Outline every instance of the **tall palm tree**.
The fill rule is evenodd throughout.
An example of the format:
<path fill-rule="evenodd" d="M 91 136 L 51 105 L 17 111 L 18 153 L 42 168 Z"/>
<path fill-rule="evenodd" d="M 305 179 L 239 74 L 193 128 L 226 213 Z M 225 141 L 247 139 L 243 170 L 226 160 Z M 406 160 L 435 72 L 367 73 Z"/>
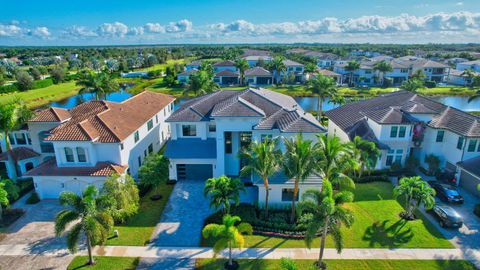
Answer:
<path fill-rule="evenodd" d="M 294 179 L 294 185 L 293 196 L 291 206 L 291 212 L 290 223 L 294 222 L 296 213 L 295 204 L 298 197 L 299 188 L 299 184 L 304 181 L 315 172 L 318 157 L 313 142 L 309 140 L 304 140 L 301 134 L 298 134 L 295 139 L 284 138 L 284 142 L 286 149 L 282 163 L 283 171 L 287 177 Z"/>
<path fill-rule="evenodd" d="M 345 65 L 345 70 L 349 72 L 350 73 L 350 77 L 349 84 L 352 85 L 353 85 L 353 73 L 361 67 L 360 63 L 354 60 L 355 61 L 352 61 L 348 62 L 346 66 Z"/>
<path fill-rule="evenodd" d="M 467 79 L 471 79 L 470 80 L 474 78 L 475 76 L 475 74 L 473 70 L 471 69 L 465 69 L 461 74 L 461 76 Z M 467 85 L 466 81 L 465 83 L 465 87 Z M 472 87 L 473 87 L 471 83 L 470 85 Z"/>
<path fill-rule="evenodd" d="M 198 70 L 200 71 L 196 72 L 190 76 L 188 87 L 186 90 L 188 92 L 193 92 L 196 97 L 200 94 L 204 94 L 212 92 L 215 90 L 221 89 L 220 88 L 218 84 L 214 82 L 213 77 L 214 77 L 213 73 L 205 70 Z"/>
<path fill-rule="evenodd" d="M 55 232 L 58 237 L 66 232 L 67 236 L 67 247 L 74 254 L 78 249 L 78 242 L 82 233 L 85 235 L 89 259 L 89 265 L 94 264 L 94 260 L 92 254 L 92 246 L 99 244 L 103 244 L 107 239 L 109 233 L 113 226 L 113 218 L 109 215 L 107 211 L 97 206 L 98 189 L 94 186 L 90 184 L 83 192 L 81 197 L 72 192 L 62 192 L 60 196 L 60 203 L 68 208 L 59 212 L 55 218 Z M 67 231 L 67 225 L 74 223 Z"/>
<path fill-rule="evenodd" d="M 339 96 L 337 87 L 336 86 L 336 82 L 330 77 L 325 76 L 320 74 L 314 78 L 307 81 L 307 89 L 311 91 L 315 95 L 318 97 L 317 104 L 317 117 L 320 121 L 322 113 L 322 106 L 325 99 L 330 98 L 331 100 L 335 99 Z"/>
<path fill-rule="evenodd" d="M 243 85 L 244 85 L 244 81 L 245 69 L 246 71 L 249 67 L 249 66 L 248 62 L 245 59 L 241 58 L 235 61 L 235 65 L 239 70 L 241 78 L 240 79 L 240 84 Z"/>
<path fill-rule="evenodd" d="M 107 73 L 103 72 L 99 73 L 89 72 L 85 72 L 80 76 L 80 79 L 75 84 L 81 86 L 79 92 L 80 94 L 87 93 L 91 93 L 95 94 L 96 101 L 102 98 L 106 98 L 109 93 L 117 91 L 119 87 L 118 83 Z"/>
<path fill-rule="evenodd" d="M 400 179 L 399 184 L 394 189 L 394 196 L 397 197 L 404 196 L 405 200 L 405 206 L 406 210 L 403 217 L 409 219 L 413 219 L 415 211 L 422 203 L 426 209 L 431 209 L 435 203 L 435 191 L 424 181 L 418 176 L 413 177 L 404 177 Z"/>
<path fill-rule="evenodd" d="M 241 221 L 240 217 L 236 216 L 224 215 L 222 224 L 209 224 L 203 228 L 202 233 L 203 237 L 207 239 L 212 238 L 216 240 L 216 242 L 213 247 L 213 250 L 216 256 L 220 252 L 228 247 L 229 251 L 228 265 L 233 266 L 232 247 L 243 248 L 244 244 L 244 239 L 243 235 L 247 234 L 248 235 L 252 234 L 253 230 L 251 225 L 247 223 L 240 223 Z M 238 223 L 238 225 L 234 225 Z"/>
<path fill-rule="evenodd" d="M 340 229 L 342 225 L 349 227 L 353 224 L 354 218 L 352 212 L 346 208 L 343 207 L 342 204 L 353 201 L 353 193 L 346 191 L 338 192 L 334 194 L 332 186 L 328 178 L 324 178 L 322 184 L 322 191 L 316 190 L 307 190 L 303 195 L 302 201 L 300 204 L 300 210 L 313 214 L 313 218 L 307 223 L 307 229 L 305 239 L 306 245 L 310 248 L 313 240 L 320 234 L 321 236 L 319 258 L 317 264 L 318 267 L 325 269 L 326 267 L 323 261 L 323 258 L 327 234 L 331 234 L 338 253 L 340 253 L 343 248 L 343 237 L 342 232 Z"/>
<path fill-rule="evenodd" d="M 232 200 L 235 205 L 238 205 L 240 200 L 240 192 L 244 192 L 245 190 L 243 183 L 238 179 L 233 179 L 226 176 L 219 176 L 221 177 L 207 179 L 203 192 L 205 197 L 210 196 L 210 207 L 217 208 L 215 209 L 222 207 L 223 214 L 229 214 Z"/>
<path fill-rule="evenodd" d="M 13 173 L 13 178 L 15 179 L 19 176 L 18 167 L 18 161 L 15 155 L 12 155 L 11 151 L 12 149 L 10 139 L 10 132 L 14 130 L 19 128 L 29 120 L 33 113 L 28 109 L 23 100 L 18 98 L 14 98 L 13 100 L 7 103 L 0 106 L 0 135 L 4 136 L 8 159 L 12 161 L 15 169 Z"/>
<path fill-rule="evenodd" d="M 468 102 L 470 102 L 479 98 L 480 98 L 480 89 L 478 89 L 480 86 L 480 76 L 474 76 L 471 85 L 472 88 L 477 89 L 475 94 L 472 95 L 468 100 Z"/>
<path fill-rule="evenodd" d="M 0 182 L 0 221 L 2 220 L 3 216 L 3 211 L 2 206 L 8 206 L 9 202 L 8 198 L 8 194 L 4 187 L 6 183 Z"/>
<path fill-rule="evenodd" d="M 423 71 L 421 70 L 423 69 L 418 69 L 416 70 L 411 74 L 410 79 L 416 79 L 422 81 L 424 80 L 426 76 L 425 75 Z"/>
<path fill-rule="evenodd" d="M 381 154 L 381 152 L 378 148 L 375 143 L 365 140 L 358 136 L 356 136 L 352 142 L 353 148 L 353 157 L 357 160 L 358 166 L 359 178 L 361 177 L 364 170 L 370 171 L 371 169 L 375 168 L 377 161 Z"/>
<path fill-rule="evenodd" d="M 332 179 L 333 184 L 341 188 L 347 188 L 351 189 L 355 187 L 353 180 L 346 174 L 346 172 L 358 166 L 354 156 L 353 145 L 350 143 L 342 143 L 337 136 L 329 137 L 325 134 L 317 135 L 318 141 L 315 146 L 317 152 L 319 161 L 317 165 L 318 169 L 323 178 Z"/>
<path fill-rule="evenodd" d="M 280 168 L 282 153 L 277 147 L 278 143 L 277 139 L 270 140 L 267 138 L 262 142 L 253 141 L 249 147 L 241 150 L 240 157 L 246 161 L 247 165 L 241 169 L 241 174 L 245 175 L 254 173 L 262 179 L 265 189 L 265 214 L 268 218 L 269 184 L 269 177 L 276 173 Z"/>
<path fill-rule="evenodd" d="M 417 79 L 410 79 L 406 81 L 404 81 L 401 85 L 401 89 L 411 92 L 416 93 L 418 90 L 419 89 L 423 87 L 423 83 L 421 80 Z"/>
<path fill-rule="evenodd" d="M 379 72 L 380 76 L 380 85 L 384 86 L 384 76 L 386 72 L 391 72 L 393 71 L 393 67 L 392 66 L 389 62 L 385 61 L 381 61 L 374 64 L 373 69 Z"/>
<path fill-rule="evenodd" d="M 211 74 L 213 74 L 214 70 L 212 65 L 211 62 L 207 61 L 203 61 L 200 66 L 199 69 L 200 70 L 205 71 Z"/>
<path fill-rule="evenodd" d="M 270 70 L 274 73 L 275 82 L 277 85 L 280 84 L 282 74 L 285 73 L 286 69 L 286 65 L 284 63 L 284 58 L 280 56 L 275 56 L 268 65 Z"/>

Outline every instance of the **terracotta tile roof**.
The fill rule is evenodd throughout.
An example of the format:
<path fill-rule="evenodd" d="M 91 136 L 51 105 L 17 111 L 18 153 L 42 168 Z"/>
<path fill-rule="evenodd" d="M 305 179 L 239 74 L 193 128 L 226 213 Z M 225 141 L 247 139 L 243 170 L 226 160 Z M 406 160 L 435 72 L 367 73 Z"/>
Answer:
<path fill-rule="evenodd" d="M 33 149 L 25 147 L 17 147 L 5 152 L 0 154 L 0 161 L 4 161 L 8 160 L 9 152 L 15 160 L 23 160 L 39 156 L 41 155 L 33 150 Z"/>
<path fill-rule="evenodd" d="M 145 91 L 120 103 L 104 101 L 92 101 L 81 104 L 71 109 L 69 112 L 72 116 L 70 120 L 66 121 L 50 131 L 51 135 L 44 140 L 50 141 L 94 141 L 107 143 L 122 141 L 175 99 L 173 97 L 162 94 Z"/>
<path fill-rule="evenodd" d="M 35 115 L 28 121 L 31 122 L 62 122 L 71 118 L 71 116 L 68 110 L 61 108 L 52 107 L 36 112 Z"/>
<path fill-rule="evenodd" d="M 128 166 L 123 166 L 108 162 L 98 162 L 95 166 L 91 167 L 81 166 L 83 167 L 58 167 L 55 159 L 50 159 L 29 171 L 23 175 L 28 176 L 110 176 L 115 173 L 119 174 L 123 174 L 127 170 Z"/>

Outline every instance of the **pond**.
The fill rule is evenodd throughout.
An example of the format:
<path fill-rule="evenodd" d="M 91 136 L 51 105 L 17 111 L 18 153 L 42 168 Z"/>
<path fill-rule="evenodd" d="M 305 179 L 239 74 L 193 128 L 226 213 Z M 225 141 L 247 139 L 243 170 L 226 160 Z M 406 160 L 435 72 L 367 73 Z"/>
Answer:
<path fill-rule="evenodd" d="M 95 100 L 95 94 L 91 93 L 85 93 L 83 94 L 79 94 L 75 95 L 63 100 L 55 102 L 50 103 L 49 106 L 62 108 L 69 109 L 88 101 Z M 116 102 L 121 102 L 127 99 L 133 95 L 127 91 L 128 87 L 122 87 L 119 91 L 107 94 L 106 98 L 104 100 Z"/>

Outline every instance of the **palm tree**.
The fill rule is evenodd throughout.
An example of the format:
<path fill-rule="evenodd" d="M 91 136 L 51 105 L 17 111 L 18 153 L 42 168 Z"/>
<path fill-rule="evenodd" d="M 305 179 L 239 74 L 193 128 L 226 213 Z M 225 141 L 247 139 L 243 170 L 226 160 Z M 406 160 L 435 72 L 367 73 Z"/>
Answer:
<path fill-rule="evenodd" d="M 423 87 L 423 82 L 418 79 L 409 79 L 411 80 L 404 81 L 401 85 L 401 89 L 411 92 L 416 93 L 418 90 L 419 89 Z"/>
<path fill-rule="evenodd" d="M 311 91 L 315 95 L 318 97 L 317 104 L 317 116 L 320 121 L 322 112 L 322 106 L 325 99 L 329 98 L 333 100 L 339 96 L 337 87 L 336 86 L 336 82 L 330 77 L 325 76 L 320 74 L 316 77 L 308 81 L 307 82 L 307 89 Z"/>
<path fill-rule="evenodd" d="M 293 196 L 291 206 L 291 213 L 290 222 L 293 223 L 295 219 L 295 203 L 298 197 L 299 184 L 315 172 L 318 157 L 313 143 L 309 140 L 304 140 L 301 134 L 298 134 L 295 139 L 289 139 L 285 138 L 284 142 L 286 149 L 282 163 L 283 171 L 287 177 L 294 179 L 294 185 Z"/>
<path fill-rule="evenodd" d="M 243 85 L 244 85 L 244 81 L 245 69 L 246 71 L 249 67 L 249 66 L 248 62 L 245 59 L 241 58 L 235 61 L 235 65 L 239 70 L 241 78 L 240 79 L 240 84 Z"/>
<path fill-rule="evenodd" d="M 241 174 L 245 175 L 253 173 L 259 176 L 263 181 L 265 189 L 265 216 L 268 217 L 269 184 L 269 177 L 276 173 L 280 168 L 282 153 L 277 147 L 278 143 L 277 139 L 270 140 L 267 138 L 262 142 L 252 142 L 248 148 L 241 150 L 240 157 L 246 161 L 247 165 L 241 169 Z"/>
<path fill-rule="evenodd" d="M 471 69 L 465 69 L 461 74 L 461 76 L 467 79 L 471 79 L 470 80 L 475 77 L 475 74 L 473 70 Z M 473 88 L 472 84 L 471 82 L 470 87 L 472 87 Z M 464 85 L 467 85 L 466 80 Z"/>
<path fill-rule="evenodd" d="M 355 61 L 352 61 L 348 62 L 346 66 L 345 65 L 345 70 L 350 72 L 350 77 L 349 84 L 352 85 L 353 85 L 353 73 L 361 67 L 360 63 L 354 60 Z"/>
<path fill-rule="evenodd" d="M 230 214 L 230 209 L 231 201 L 233 201 L 235 205 L 238 205 L 240 200 L 240 191 L 244 192 L 245 189 L 240 179 L 233 179 L 226 176 L 221 176 L 217 178 L 211 178 L 207 179 L 203 192 L 205 197 L 210 196 L 210 207 L 216 208 L 223 207 L 223 214 Z"/>
<path fill-rule="evenodd" d="M 193 92 L 196 97 L 199 94 L 204 94 L 212 92 L 215 90 L 221 89 L 220 88 L 218 84 L 214 82 L 213 77 L 213 73 L 205 70 L 198 70 L 200 71 L 194 73 L 190 76 L 187 92 Z"/>
<path fill-rule="evenodd" d="M 353 145 L 350 143 L 342 143 L 337 136 L 329 137 L 325 134 L 321 134 L 317 135 L 318 141 L 315 146 L 317 152 L 319 161 L 317 165 L 319 171 L 323 178 L 332 179 L 333 184 L 341 188 L 347 188 L 351 189 L 355 187 L 353 180 L 345 173 L 352 168 L 356 168 L 358 165 L 355 159 L 354 154 Z"/>
<path fill-rule="evenodd" d="M 102 98 L 106 98 L 109 93 L 117 91 L 119 87 L 118 83 L 107 73 L 103 72 L 99 73 L 89 72 L 83 72 L 80 78 L 75 84 L 81 86 L 79 92 L 80 94 L 87 93 L 91 93 L 95 94 L 96 101 Z"/>
<path fill-rule="evenodd" d="M 356 136 L 352 142 L 353 148 L 353 157 L 357 160 L 359 173 L 358 177 L 361 177 L 364 170 L 370 171 L 371 169 L 375 168 L 377 161 L 381 154 L 381 152 L 378 148 L 375 143 L 365 140 L 358 136 Z"/>
<path fill-rule="evenodd" d="M 12 161 L 15 169 L 13 173 L 14 180 L 21 173 L 17 172 L 18 168 L 18 161 L 15 155 L 12 155 L 11 151 L 12 149 L 9 135 L 11 131 L 19 128 L 31 118 L 32 113 L 26 106 L 22 99 L 16 98 L 11 101 L 7 103 L 0 106 L 0 133 L 4 133 L 3 134 L 5 141 L 6 151 L 7 149 L 8 160 Z"/>
<path fill-rule="evenodd" d="M 475 76 L 472 81 L 471 86 L 471 87 L 475 89 L 476 88 L 480 87 L 480 76 Z M 468 100 L 468 102 L 470 102 L 476 99 L 480 98 L 480 90 L 477 90 L 476 93 L 471 96 Z"/>
<path fill-rule="evenodd" d="M 3 211 L 2 206 L 8 206 L 9 202 L 8 198 L 8 194 L 6 190 L 4 189 L 5 183 L 1 182 L 0 183 L 0 221 L 2 220 L 3 216 Z"/>
<path fill-rule="evenodd" d="M 222 224 L 209 224 L 203 228 L 202 233 L 203 237 L 207 239 L 210 238 L 214 238 L 216 242 L 213 247 L 213 250 L 216 255 L 225 248 L 229 248 L 229 254 L 228 265 L 233 266 L 232 247 L 243 248 L 244 244 L 244 239 L 243 235 L 248 234 L 248 235 L 252 234 L 253 230 L 251 225 L 247 223 L 240 223 L 241 221 L 240 217 L 236 216 L 224 215 Z M 238 225 L 234 225 L 238 223 Z"/>
<path fill-rule="evenodd" d="M 281 80 L 282 72 L 283 74 L 286 70 L 286 67 L 284 63 L 284 58 L 280 56 L 277 56 L 273 58 L 269 64 L 269 66 L 270 70 L 274 72 L 275 83 L 278 85 L 280 84 Z"/>
<path fill-rule="evenodd" d="M 405 206 L 406 210 L 402 216 L 406 219 L 414 219 L 414 212 L 422 203 L 426 209 L 431 209 L 435 203 L 435 191 L 424 181 L 418 176 L 413 177 L 404 177 L 399 181 L 399 185 L 394 188 L 394 196 L 397 198 L 401 196 L 405 196 Z"/>
<path fill-rule="evenodd" d="M 380 76 L 380 85 L 384 86 L 384 74 L 387 72 L 392 72 L 393 70 L 391 64 L 385 61 L 381 61 L 374 64 L 373 69 L 379 72 Z"/>
<path fill-rule="evenodd" d="M 85 235 L 89 259 L 89 265 L 94 264 L 94 260 L 92 254 L 92 246 L 99 244 L 103 244 L 106 240 L 110 231 L 113 226 L 113 219 L 105 210 L 97 206 L 98 189 L 94 186 L 90 184 L 83 192 L 82 197 L 72 192 L 62 192 L 60 196 L 60 203 L 68 208 L 59 212 L 55 218 L 55 232 L 58 237 L 66 231 L 67 237 L 67 247 L 74 254 L 78 249 L 78 242 L 82 233 Z M 67 231 L 67 225 L 74 223 Z"/>
<path fill-rule="evenodd" d="M 418 69 L 414 71 L 410 77 L 410 79 L 414 79 L 422 81 L 426 78 L 424 77 L 426 77 L 424 73 L 421 69 Z"/>
<path fill-rule="evenodd" d="M 200 70 L 208 72 L 208 73 L 213 74 L 213 72 L 214 70 L 212 65 L 211 62 L 207 61 L 203 61 L 200 66 L 199 69 Z"/>
<path fill-rule="evenodd" d="M 340 253 L 343 248 L 343 235 L 340 229 L 342 225 L 349 227 L 353 224 L 354 218 L 352 212 L 346 208 L 343 207 L 342 204 L 353 201 L 353 195 L 351 192 L 345 191 L 338 192 L 334 194 L 332 186 L 328 178 L 324 178 L 322 184 L 322 191 L 316 190 L 307 190 L 303 195 L 302 201 L 300 205 L 300 210 L 313 214 L 313 218 L 308 223 L 305 238 L 306 245 L 310 248 L 313 240 L 319 234 L 321 235 L 319 259 L 317 263 L 318 267 L 325 269 L 326 267 L 323 261 L 323 258 L 327 234 L 331 234 L 338 253 Z"/>

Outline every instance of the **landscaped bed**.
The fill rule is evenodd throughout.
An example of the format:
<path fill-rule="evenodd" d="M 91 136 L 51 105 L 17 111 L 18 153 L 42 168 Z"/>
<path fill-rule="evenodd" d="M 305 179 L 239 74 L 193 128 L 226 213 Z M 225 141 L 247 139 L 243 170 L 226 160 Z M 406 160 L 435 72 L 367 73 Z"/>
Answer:
<path fill-rule="evenodd" d="M 87 264 L 88 260 L 88 256 L 76 256 L 72 261 L 67 268 L 69 270 L 79 269 L 106 270 L 135 270 L 139 262 L 139 258 L 133 257 L 95 257 L 95 261 L 96 261 L 95 265 L 91 266 Z"/>
<path fill-rule="evenodd" d="M 453 248 L 453 245 L 420 213 L 418 213 L 419 219 L 407 222 L 402 219 L 398 215 L 403 209 L 399 202 L 393 198 L 392 185 L 386 182 L 374 182 L 370 183 L 357 184 L 355 192 L 355 202 L 344 205 L 354 212 L 355 222 L 351 228 L 342 228 L 345 248 Z M 305 247 L 305 242 L 301 239 L 292 239 L 283 237 L 254 234 L 245 236 L 245 247 L 273 247 L 278 248 Z M 327 239 L 327 247 L 331 248 L 335 247 L 332 240 L 329 236 Z M 312 247 L 319 248 L 319 239 L 317 238 L 312 242 Z M 211 246 L 213 243 L 204 240 L 202 245 Z M 245 213 L 235 213 L 241 216 Z"/>
<path fill-rule="evenodd" d="M 476 268 L 470 262 L 459 260 L 377 260 L 326 260 L 328 270 L 399 270 L 410 269 L 433 270 L 475 270 Z M 280 269 L 280 260 L 238 260 L 240 266 L 239 270 L 272 270 Z M 196 260 L 196 270 L 212 270 L 223 269 L 223 267 L 225 260 L 204 259 L 204 260 Z M 307 270 L 314 264 L 315 260 L 295 260 L 299 270 Z"/>
<path fill-rule="evenodd" d="M 119 245 L 142 246 L 147 244 L 151 236 L 156 225 L 159 221 L 164 208 L 173 189 L 173 185 L 163 184 L 158 190 L 163 199 L 157 200 L 151 200 L 150 196 L 154 195 L 154 191 L 150 191 L 141 198 L 140 203 L 139 212 L 133 216 L 124 224 L 115 226 L 113 230 L 118 230 L 119 234 L 119 238 L 113 237 L 107 241 L 106 245 Z"/>

